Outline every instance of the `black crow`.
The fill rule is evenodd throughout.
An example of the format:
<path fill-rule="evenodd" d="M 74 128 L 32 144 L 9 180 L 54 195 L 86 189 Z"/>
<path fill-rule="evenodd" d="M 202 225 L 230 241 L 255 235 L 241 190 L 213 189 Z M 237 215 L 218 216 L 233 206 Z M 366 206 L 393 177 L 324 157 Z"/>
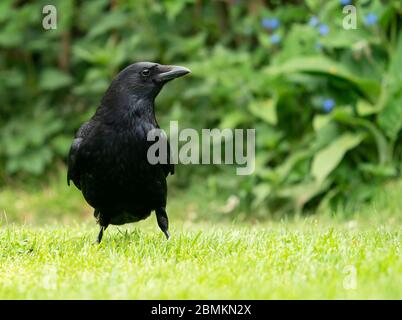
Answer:
<path fill-rule="evenodd" d="M 155 117 L 154 101 L 164 84 L 173 79 L 187 74 L 191 71 L 184 67 L 163 65 L 149 62 L 140 62 L 128 66 L 117 75 L 103 96 L 100 104 L 92 118 L 81 126 L 77 132 L 69 152 L 68 163 L 67 181 L 69 186 L 71 179 L 77 188 L 81 190 L 85 199 L 94 209 L 94 214 L 100 226 L 100 231 L 97 239 L 100 244 L 104 231 L 109 224 L 118 225 L 138 221 L 146 218 L 155 210 L 158 225 L 169 239 L 168 220 L 166 211 L 167 191 L 166 176 L 174 173 L 174 165 L 169 163 L 165 164 L 151 164 L 146 157 L 149 146 L 155 143 L 147 139 L 148 131 L 160 128 Z M 170 153 L 170 146 L 167 147 L 168 157 Z"/>

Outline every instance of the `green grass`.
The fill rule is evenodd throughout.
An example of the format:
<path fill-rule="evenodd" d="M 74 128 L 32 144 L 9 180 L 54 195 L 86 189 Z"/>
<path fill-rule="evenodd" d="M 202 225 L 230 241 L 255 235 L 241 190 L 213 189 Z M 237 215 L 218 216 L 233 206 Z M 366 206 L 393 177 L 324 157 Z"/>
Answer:
<path fill-rule="evenodd" d="M 98 228 L 89 225 L 34 227 L 10 225 L 4 228 L 0 235 L 0 299 L 210 299 L 281 299 L 285 298 L 308 299 L 381 298 L 402 299 L 402 261 L 400 246 L 402 233 L 397 226 L 361 227 L 357 224 L 348 223 L 332 227 L 313 220 L 303 222 L 260 225 L 256 226 L 185 224 L 173 228 L 173 237 L 167 242 L 153 220 L 141 224 L 141 228 L 125 228 L 123 232 L 114 227 L 107 232 L 101 246 L 93 244 Z M 352 278 L 354 271 L 356 276 L 354 286 Z"/>
<path fill-rule="evenodd" d="M 172 238 L 167 242 L 158 228 L 154 216 L 145 221 L 127 226 L 109 227 L 100 246 L 94 244 L 98 230 L 89 207 L 85 205 L 79 193 L 57 181 L 48 187 L 25 190 L 7 189 L 0 192 L 0 250 L 0 299 L 286 299 L 290 298 L 301 299 L 402 299 L 401 208 L 402 181 L 393 183 L 379 193 L 372 202 L 357 209 L 348 209 L 321 215 L 286 217 L 280 220 L 276 219 L 261 220 L 236 218 L 240 213 L 225 214 L 220 211 L 226 200 L 195 189 L 171 196 L 169 208 Z"/>

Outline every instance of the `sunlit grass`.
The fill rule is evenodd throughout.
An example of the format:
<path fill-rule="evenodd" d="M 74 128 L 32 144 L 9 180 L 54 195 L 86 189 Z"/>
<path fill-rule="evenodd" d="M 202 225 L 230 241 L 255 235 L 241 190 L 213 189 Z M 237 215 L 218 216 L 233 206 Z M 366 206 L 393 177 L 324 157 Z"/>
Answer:
<path fill-rule="evenodd" d="M 98 229 L 94 226 L 83 225 L 34 228 L 11 225 L 3 227 L 0 236 L 0 299 L 65 299 L 111 299 L 178 299 L 210 299 L 327 298 L 332 299 L 355 298 L 402 298 L 402 259 L 400 250 L 401 232 L 397 226 L 361 228 L 357 226 L 341 225 L 334 227 L 316 222 L 292 224 L 272 224 L 249 227 L 233 225 L 184 224 L 173 228 L 171 240 L 166 241 L 153 220 L 136 227 L 118 231 L 114 226 L 107 232 L 101 246 L 93 244 Z"/>
<path fill-rule="evenodd" d="M 90 207 L 86 205 L 78 191 L 65 186 L 65 181 L 57 181 L 47 187 L 27 190 L 19 189 L 3 189 L 0 193 L 0 299 L 180 299 L 281 299 L 285 298 L 308 299 L 341 299 L 402 298 L 401 205 L 402 182 L 395 182 L 379 192 L 372 202 L 358 208 L 340 210 L 319 215 L 288 217 L 273 220 L 239 219 L 241 212 L 223 213 L 226 199 L 195 188 L 182 193 L 172 190 L 169 206 L 172 238 L 166 241 L 153 215 L 145 221 L 127 226 L 108 228 L 100 246 L 94 244 L 98 230 Z"/>

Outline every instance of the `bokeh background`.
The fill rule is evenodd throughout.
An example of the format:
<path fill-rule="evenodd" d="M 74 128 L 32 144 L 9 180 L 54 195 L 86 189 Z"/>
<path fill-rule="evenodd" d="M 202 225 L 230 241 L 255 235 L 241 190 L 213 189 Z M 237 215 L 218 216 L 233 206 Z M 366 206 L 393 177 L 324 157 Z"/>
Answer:
<path fill-rule="evenodd" d="M 297 1 L 228 0 L 224 1 L 182 0 L 156 1 L 95 0 L 91 1 L 63 0 L 50 2 L 57 7 L 57 30 L 44 30 L 42 8 L 50 1 L 20 1 L 2 0 L 0 4 L 0 208 L 2 219 L 30 222 L 89 217 L 93 214 L 75 188 L 66 186 L 66 156 L 75 131 L 93 114 L 103 93 L 119 70 L 134 62 L 145 61 L 182 65 L 192 69 L 192 75 L 168 84 L 157 100 L 157 118 L 163 128 L 168 129 L 170 120 L 178 120 L 181 128 L 256 128 L 256 172 L 249 176 L 236 176 L 234 166 L 209 166 L 179 165 L 174 176 L 169 178 L 170 211 L 192 221 L 201 218 L 259 219 L 342 210 L 348 212 L 371 199 L 384 186 L 399 182 L 401 160 L 402 96 L 402 6 L 400 1 L 361 0 Z M 357 30 L 346 30 L 341 26 L 345 15 L 341 9 L 348 4 L 356 6 Z"/>

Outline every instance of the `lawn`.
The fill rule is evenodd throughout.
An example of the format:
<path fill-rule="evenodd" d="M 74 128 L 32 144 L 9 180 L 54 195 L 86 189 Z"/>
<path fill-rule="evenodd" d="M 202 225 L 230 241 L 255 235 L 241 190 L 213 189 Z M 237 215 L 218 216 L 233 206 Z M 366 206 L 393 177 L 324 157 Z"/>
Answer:
<path fill-rule="evenodd" d="M 29 194 L 25 192 L 5 190 L 0 192 L 0 203 L 3 213 L 0 232 L 0 298 L 5 299 L 286 299 L 290 298 L 301 299 L 402 299 L 401 217 L 399 211 L 399 196 L 402 186 L 400 182 L 380 192 L 376 200 L 353 214 L 317 215 L 260 221 L 249 219 L 242 221 L 230 218 L 208 221 L 208 217 L 192 218 L 197 207 L 184 198 L 181 215 L 175 213 L 180 210 L 179 196 L 173 197 L 170 208 L 172 238 L 167 242 L 158 228 L 154 216 L 145 221 L 129 226 L 109 227 L 101 245 L 94 244 L 98 230 L 87 207 L 72 219 L 35 223 L 35 219 L 17 218 L 19 209 L 21 213 L 32 205 L 29 215 L 38 216 L 41 206 L 57 209 L 63 202 L 58 192 L 51 192 L 47 189 Z M 72 199 L 69 206 L 82 205 L 82 200 L 70 191 L 65 191 L 65 196 Z M 20 201 L 8 202 L 9 216 L 6 212 L 5 199 L 11 201 L 14 197 L 21 197 Z M 57 184 L 52 190 L 58 190 Z"/>

